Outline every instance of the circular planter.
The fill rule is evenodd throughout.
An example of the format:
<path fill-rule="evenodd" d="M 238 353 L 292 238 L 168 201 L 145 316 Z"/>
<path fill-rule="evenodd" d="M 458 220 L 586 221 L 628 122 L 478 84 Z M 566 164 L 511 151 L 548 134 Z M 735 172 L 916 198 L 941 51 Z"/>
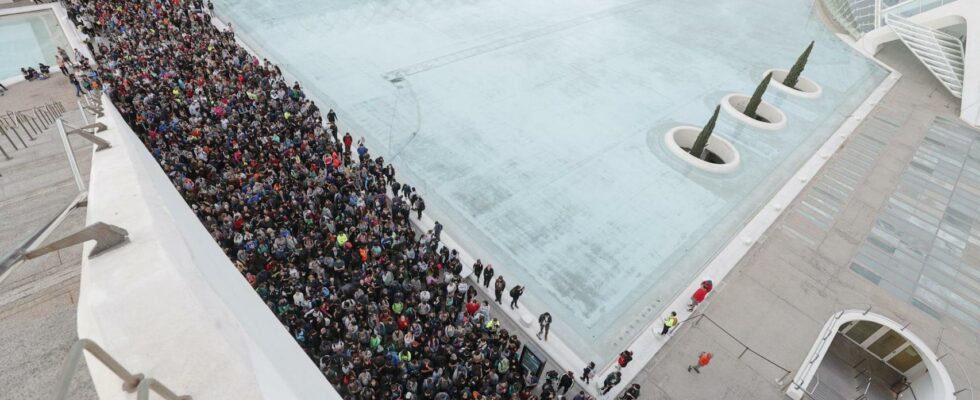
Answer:
<path fill-rule="evenodd" d="M 771 84 L 780 91 L 798 97 L 812 99 L 820 97 L 822 93 L 822 87 L 812 80 L 801 75 L 797 81 L 796 88 L 792 88 L 782 83 L 788 74 L 788 70 L 778 69 L 770 69 L 763 74 L 763 76 L 771 72 L 772 76 Z"/>
<path fill-rule="evenodd" d="M 729 114 L 743 123 L 756 128 L 770 130 L 777 130 L 786 126 L 787 118 L 783 112 L 771 104 L 763 100 L 760 104 L 756 113 L 767 121 L 762 121 L 751 118 L 744 114 L 744 110 L 748 104 L 750 96 L 742 94 L 729 94 L 722 99 L 721 104 L 722 109 Z"/>
<path fill-rule="evenodd" d="M 685 149 L 690 149 L 696 140 L 702 128 L 691 126 L 678 126 L 667 132 L 664 138 L 665 143 L 669 151 L 674 155 L 688 164 L 706 172 L 721 174 L 733 173 L 740 164 L 740 156 L 737 150 L 730 142 L 723 138 L 714 134 L 710 137 L 706 146 L 706 150 L 712 153 L 722 163 L 714 163 L 694 157 Z"/>

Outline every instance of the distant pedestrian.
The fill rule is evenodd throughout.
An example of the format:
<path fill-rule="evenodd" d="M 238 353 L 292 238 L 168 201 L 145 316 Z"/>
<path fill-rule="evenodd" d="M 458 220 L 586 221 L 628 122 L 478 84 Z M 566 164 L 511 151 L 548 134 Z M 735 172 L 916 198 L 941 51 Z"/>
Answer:
<path fill-rule="evenodd" d="M 421 220 L 422 214 L 422 213 L 425 209 L 425 204 L 424 200 L 420 197 L 417 197 L 414 203 L 414 207 L 412 207 L 416 210 L 417 214 L 417 219 Z"/>
<path fill-rule="evenodd" d="M 592 400 L 593 398 L 589 395 L 584 392 L 585 391 L 581 391 L 571 400 Z"/>
<path fill-rule="evenodd" d="M 327 119 L 329 123 L 336 123 L 336 114 L 334 110 L 333 109 L 329 109 L 327 113 Z"/>
<path fill-rule="evenodd" d="M 0 96 L 2 96 L 4 95 L 6 91 L 10 90 L 1 83 L 0 84 Z"/>
<path fill-rule="evenodd" d="M 345 154 L 350 154 L 351 150 L 351 147 L 353 143 L 353 139 L 349 132 L 346 132 L 343 138 L 343 142 Z"/>
<path fill-rule="evenodd" d="M 504 292 L 506 285 L 504 278 L 502 276 L 498 276 L 498 277 L 494 284 L 495 301 L 502 306 L 502 293 Z"/>
<path fill-rule="evenodd" d="M 488 289 L 492 278 L 494 275 L 494 270 L 491 264 L 487 264 L 487 265 L 484 271 L 484 287 Z"/>
<path fill-rule="evenodd" d="M 552 317 L 549 312 L 545 312 L 539 316 L 539 331 L 537 334 L 538 339 L 542 339 L 542 332 L 543 334 L 543 340 L 547 341 L 548 334 L 550 330 L 550 326 L 552 321 Z"/>
<path fill-rule="evenodd" d="M 601 394 L 605 395 L 610 390 L 621 381 L 621 373 L 618 371 L 614 371 L 608 374 L 603 383 L 603 387 L 601 389 Z"/>
<path fill-rule="evenodd" d="M 676 312 L 672 311 L 670 315 L 664 321 L 662 330 L 660 336 L 667 335 L 672 328 L 677 325 L 678 321 Z"/>
<path fill-rule="evenodd" d="M 443 229 L 443 225 L 441 224 L 437 221 L 435 221 L 434 228 L 433 232 L 436 243 L 438 243 L 440 240 L 441 233 Z"/>
<path fill-rule="evenodd" d="M 708 365 L 712 359 L 713 355 L 709 352 L 701 352 L 698 357 L 697 363 L 688 367 L 688 372 L 691 372 L 692 370 L 697 373 L 700 373 L 700 369 Z"/>
<path fill-rule="evenodd" d="M 621 398 L 623 400 L 635 400 L 639 399 L 640 395 L 640 385 L 634 383 L 627 389 Z"/>
<path fill-rule="evenodd" d="M 689 306 L 688 311 L 693 311 L 706 297 L 711 291 L 713 287 L 713 284 L 711 280 L 706 280 L 701 283 L 700 287 L 696 290 L 691 299 L 692 301 Z"/>
<path fill-rule="evenodd" d="M 565 395 L 572 385 L 574 381 L 574 374 L 572 371 L 568 371 L 560 378 L 557 390 L 560 391 L 562 395 Z"/>
<path fill-rule="evenodd" d="M 83 91 L 81 87 L 80 83 L 76 77 L 73 74 L 68 76 L 70 81 L 76 89 L 76 97 L 80 97 L 82 95 Z"/>
<path fill-rule="evenodd" d="M 633 352 L 629 350 L 625 350 L 620 353 L 617 362 L 620 368 L 624 368 L 632 361 L 633 357 Z"/>
<path fill-rule="evenodd" d="M 67 67 L 66 62 L 63 57 L 59 54 L 56 54 L 56 63 L 63 74 L 63 75 L 67 76 L 71 75 Z"/>
<path fill-rule="evenodd" d="M 480 259 L 477 259 L 473 266 L 473 273 L 476 279 L 475 279 L 478 284 L 479 284 L 482 273 L 484 268 L 482 263 Z"/>
<path fill-rule="evenodd" d="M 521 285 L 516 285 L 511 289 L 510 294 L 512 300 L 510 304 L 511 309 L 515 309 L 519 308 L 518 303 L 519 297 L 524 293 L 524 289 Z"/>
<path fill-rule="evenodd" d="M 583 370 L 582 376 L 579 379 L 583 380 L 586 384 L 590 384 L 590 379 L 594 376 L 595 362 L 589 362 L 587 366 Z"/>

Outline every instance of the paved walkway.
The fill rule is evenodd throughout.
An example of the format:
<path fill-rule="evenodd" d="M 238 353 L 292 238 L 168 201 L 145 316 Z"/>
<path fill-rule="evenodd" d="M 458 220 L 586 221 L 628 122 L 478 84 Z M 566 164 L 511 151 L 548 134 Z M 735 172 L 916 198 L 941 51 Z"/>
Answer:
<path fill-rule="evenodd" d="M 0 394 L 2 399 L 34 399 L 49 398 L 59 369 L 69 348 L 77 339 L 75 302 L 78 298 L 81 246 L 74 246 L 24 263 L 12 270 L 0 284 Z M 63 145 L 53 125 L 32 141 L 28 141 L 28 148 L 10 153 L 12 160 L 0 160 L 0 250 L 0 257 L 6 254 L 58 215 L 78 193 L 67 163 Z M 64 77 L 56 77 L 47 81 L 23 83 L 11 86 L 9 92 L 0 98 L 0 113 L 21 110 L 55 100 L 61 101 L 70 111 L 75 97 Z M 76 373 L 68 398 L 84 400 L 97 398 L 88 372 L 84 365 Z M 84 226 L 85 208 L 73 210 L 60 227 L 46 242 L 51 242 Z M 72 138 L 73 148 L 85 181 L 87 182 L 92 146 L 77 138 Z M 75 111 L 65 116 L 70 121 L 80 120 L 79 112 Z"/>
<path fill-rule="evenodd" d="M 878 57 L 901 72 L 904 76 L 805 190 L 767 232 L 700 309 L 718 323 L 685 324 L 634 381 L 642 385 L 644 398 L 669 399 L 782 399 L 786 382 L 776 383 L 786 372 L 753 354 L 721 329 L 775 363 L 795 373 L 815 340 L 820 329 L 837 309 L 873 306 L 874 311 L 904 322 L 939 354 L 956 353 L 943 360 L 959 389 L 964 386 L 967 373 L 978 377 L 980 354 L 976 333 L 966 327 L 936 320 L 854 273 L 849 265 L 860 244 L 867 236 L 879 211 L 898 185 L 901 175 L 937 116 L 955 117 L 959 102 L 943 91 L 937 82 L 901 44 L 892 43 Z M 712 351 L 716 357 L 699 375 L 686 372 L 700 351 Z"/>

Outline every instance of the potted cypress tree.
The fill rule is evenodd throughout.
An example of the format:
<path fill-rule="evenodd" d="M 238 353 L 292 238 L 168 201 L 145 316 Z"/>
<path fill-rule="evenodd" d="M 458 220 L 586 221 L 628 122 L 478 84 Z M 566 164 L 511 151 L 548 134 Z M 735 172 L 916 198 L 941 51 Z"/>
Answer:
<path fill-rule="evenodd" d="M 782 69 L 772 69 L 766 72 L 767 74 L 771 73 L 773 84 L 777 89 L 783 92 L 797 97 L 810 98 L 818 98 L 822 93 L 822 88 L 815 82 L 802 75 L 812 51 L 814 47 L 814 42 L 812 41 L 799 57 L 789 71 Z"/>
<path fill-rule="evenodd" d="M 801 74 L 805 67 L 806 63 L 814 45 L 814 40 L 809 45 L 799 57 L 792 67 L 787 75 L 782 81 L 783 85 L 793 89 L 800 90 L 796 87 Z"/>
<path fill-rule="evenodd" d="M 762 102 L 762 97 L 767 89 L 772 77 L 772 73 L 770 71 L 764 78 L 762 82 L 758 85 L 745 108 L 742 112 L 750 118 L 766 123 L 770 123 L 770 121 L 762 116 L 758 115 L 758 110 L 759 106 Z"/>
<path fill-rule="evenodd" d="M 778 130 L 785 126 L 787 120 L 785 114 L 778 108 L 762 99 L 768 86 L 773 79 L 773 72 L 766 74 L 751 96 L 739 93 L 732 93 L 722 98 L 721 107 L 727 113 L 742 123 L 756 128 L 768 130 Z"/>
<path fill-rule="evenodd" d="M 733 144 L 721 136 L 713 135 L 721 107 L 717 106 L 708 122 L 702 127 L 683 125 L 675 127 L 668 131 L 664 138 L 668 151 L 687 164 L 703 171 L 719 174 L 726 174 L 734 172 L 740 166 L 740 154 Z"/>
<path fill-rule="evenodd" d="M 715 160 L 708 160 L 709 157 L 718 158 L 714 154 L 706 150 L 707 143 L 714 129 L 720 110 L 720 106 L 716 106 L 712 116 L 707 123 L 702 129 L 698 135 L 697 138 L 689 151 L 690 154 L 696 158 L 714 163 L 721 163 L 724 161 L 718 162 L 711 162 Z"/>

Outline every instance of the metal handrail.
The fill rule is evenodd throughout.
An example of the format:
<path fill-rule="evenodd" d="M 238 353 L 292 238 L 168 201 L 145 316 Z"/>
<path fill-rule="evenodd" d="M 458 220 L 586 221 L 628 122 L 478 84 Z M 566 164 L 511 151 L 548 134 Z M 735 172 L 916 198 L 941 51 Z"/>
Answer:
<path fill-rule="evenodd" d="M 131 393 L 136 392 L 138 400 L 148 400 L 151 391 L 168 400 L 193 400 L 190 395 L 177 395 L 164 384 L 153 378 L 146 377 L 141 373 L 132 373 L 123 366 L 104 349 L 92 340 L 83 338 L 75 342 L 69 351 L 59 373 L 53 400 L 63 400 L 67 398 L 69 386 L 72 380 L 73 372 L 77 369 L 82 358 L 83 351 L 86 351 L 105 366 L 123 381 L 122 388 L 125 392 Z"/>

